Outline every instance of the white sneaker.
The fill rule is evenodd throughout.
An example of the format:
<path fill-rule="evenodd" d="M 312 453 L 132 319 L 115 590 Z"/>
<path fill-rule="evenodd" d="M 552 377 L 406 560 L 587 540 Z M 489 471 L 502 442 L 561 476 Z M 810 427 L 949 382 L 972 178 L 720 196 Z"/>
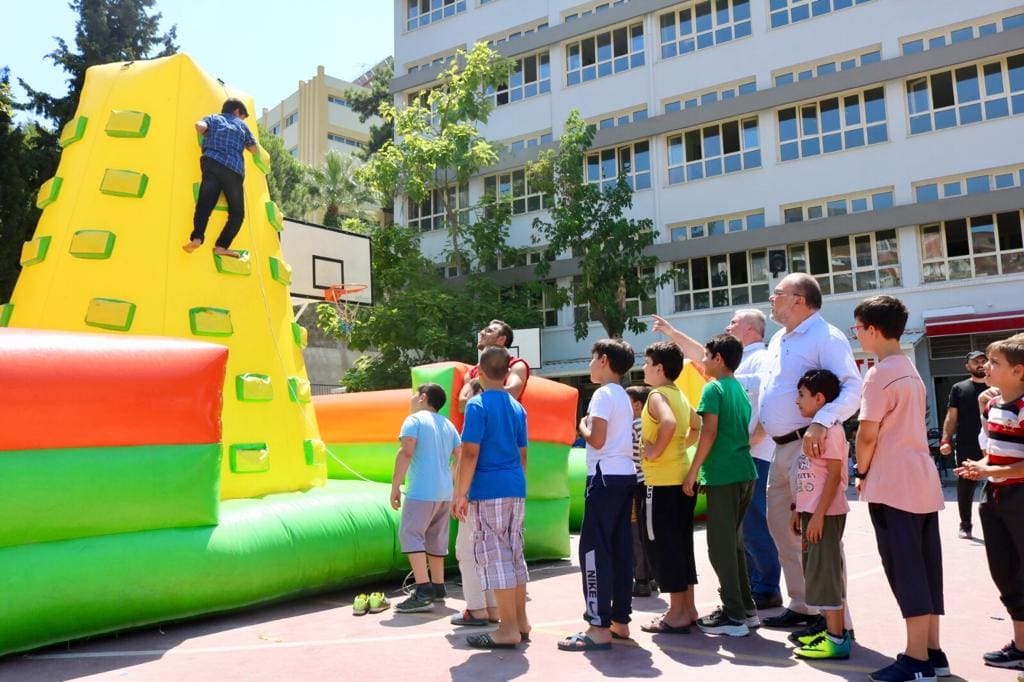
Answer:
<path fill-rule="evenodd" d="M 741 622 L 733 620 L 726 615 L 723 609 L 720 608 L 708 616 L 698 619 L 697 624 L 700 630 L 707 634 L 725 635 L 735 637 L 743 637 L 749 635 L 750 630 L 746 622 Z"/>
<path fill-rule="evenodd" d="M 751 630 L 759 628 L 761 626 L 761 622 L 756 612 L 747 615 L 744 619 L 743 623 Z"/>

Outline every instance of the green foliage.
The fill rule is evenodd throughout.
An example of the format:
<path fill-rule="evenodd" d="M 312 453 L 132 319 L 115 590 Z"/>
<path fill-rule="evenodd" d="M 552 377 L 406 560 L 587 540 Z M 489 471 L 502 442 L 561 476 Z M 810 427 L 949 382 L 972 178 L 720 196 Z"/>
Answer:
<path fill-rule="evenodd" d="M 314 209 L 323 210 L 322 225 L 339 228 L 346 215 L 360 219 L 366 219 L 370 212 L 364 207 L 371 199 L 371 195 L 356 178 L 356 160 L 353 156 L 341 154 L 332 150 L 325 155 L 323 167 L 312 169 L 310 174 L 309 193 Z"/>
<path fill-rule="evenodd" d="M 394 75 L 394 58 L 389 56 L 382 63 L 377 65 L 373 70 L 366 90 L 349 89 L 345 91 L 345 97 L 352 109 L 358 114 L 361 123 L 366 123 L 370 118 L 379 116 L 380 104 L 393 101 L 390 89 L 390 83 Z M 394 137 L 394 129 L 391 121 L 384 120 L 380 123 L 371 123 L 369 133 L 370 139 L 368 145 L 359 152 L 361 159 L 367 160 Z"/>
<path fill-rule="evenodd" d="M 575 109 L 567 121 L 558 149 L 545 152 L 528 169 L 531 185 L 555 195 L 555 205 L 550 211 L 550 219 L 535 218 L 533 222 L 537 240 L 546 242 L 549 249 L 558 252 L 568 251 L 577 256 L 581 274 L 570 291 L 560 291 L 562 299 L 570 296 L 576 306 L 589 305 L 589 318 L 601 322 L 609 337 L 621 337 L 626 328 L 637 334 L 646 330 L 646 324 L 626 310 L 626 297 L 647 300 L 655 296 L 657 288 L 671 280 L 671 273 L 642 274 L 642 270 L 655 268 L 657 258 L 643 253 L 656 240 L 651 219 L 634 220 L 623 216 L 632 205 L 632 191 L 624 175 L 620 175 L 616 185 L 603 192 L 598 186 L 587 183 L 584 174 L 586 152 L 591 146 L 594 130 L 583 122 Z M 578 341 L 587 335 L 587 318 L 578 316 L 573 330 Z M 550 264 L 544 260 L 534 268 L 538 277 L 545 278 L 550 270 Z"/>
<path fill-rule="evenodd" d="M 297 218 L 301 218 L 311 211 L 313 206 L 310 190 L 310 169 L 293 157 L 284 147 L 283 141 L 259 124 L 258 131 L 260 145 L 269 153 L 271 164 L 271 173 L 267 176 L 267 180 L 271 199 L 276 202 L 285 216 Z"/>

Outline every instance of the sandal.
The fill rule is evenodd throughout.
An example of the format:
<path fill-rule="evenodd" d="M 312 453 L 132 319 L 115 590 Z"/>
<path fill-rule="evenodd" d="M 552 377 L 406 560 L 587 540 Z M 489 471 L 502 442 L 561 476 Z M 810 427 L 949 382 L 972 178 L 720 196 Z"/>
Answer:
<path fill-rule="evenodd" d="M 580 632 L 568 637 L 557 644 L 559 650 L 565 651 L 580 652 L 603 650 L 609 650 L 613 647 L 611 642 L 603 643 L 597 643 L 584 633 Z"/>
<path fill-rule="evenodd" d="M 656 634 L 689 634 L 691 630 L 689 625 L 683 626 L 673 626 L 665 622 L 663 617 L 641 626 L 641 631 Z"/>
<path fill-rule="evenodd" d="M 493 640 L 490 633 L 485 633 L 478 635 L 472 635 L 466 638 L 467 644 L 472 648 L 492 650 L 495 649 L 515 649 L 518 644 L 508 643 L 501 643 Z"/>
<path fill-rule="evenodd" d="M 462 612 L 451 617 L 450 621 L 452 625 L 461 626 L 487 626 L 491 624 L 487 618 L 480 618 L 473 616 L 471 612 L 467 609 Z"/>

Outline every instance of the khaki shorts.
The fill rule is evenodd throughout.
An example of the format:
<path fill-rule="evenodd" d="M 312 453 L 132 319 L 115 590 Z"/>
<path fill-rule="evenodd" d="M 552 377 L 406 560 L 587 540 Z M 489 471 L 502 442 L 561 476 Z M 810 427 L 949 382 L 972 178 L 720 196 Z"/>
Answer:
<path fill-rule="evenodd" d="M 846 597 L 845 562 L 841 544 L 846 518 L 846 514 L 825 516 L 821 540 L 815 544 L 808 543 L 806 539 L 806 528 L 813 514 L 801 511 L 800 518 L 803 542 L 802 562 L 805 582 L 806 602 L 808 606 L 822 610 L 833 610 L 842 609 Z"/>
<path fill-rule="evenodd" d="M 406 498 L 403 500 L 399 534 L 400 545 L 402 553 L 416 553 L 423 552 L 435 556 L 447 556 L 449 544 L 450 501 L 425 501 Z"/>

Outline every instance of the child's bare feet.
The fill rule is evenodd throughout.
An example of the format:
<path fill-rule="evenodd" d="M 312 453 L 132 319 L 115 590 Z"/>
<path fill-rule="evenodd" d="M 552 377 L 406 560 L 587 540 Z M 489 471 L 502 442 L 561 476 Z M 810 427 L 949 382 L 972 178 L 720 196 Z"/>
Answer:
<path fill-rule="evenodd" d="M 242 256 L 239 252 L 221 247 L 217 246 L 212 250 L 214 254 L 219 256 L 235 258 L 239 258 Z"/>
<path fill-rule="evenodd" d="M 202 241 L 194 239 L 182 247 L 186 253 L 191 253 L 197 249 L 202 245 Z"/>

